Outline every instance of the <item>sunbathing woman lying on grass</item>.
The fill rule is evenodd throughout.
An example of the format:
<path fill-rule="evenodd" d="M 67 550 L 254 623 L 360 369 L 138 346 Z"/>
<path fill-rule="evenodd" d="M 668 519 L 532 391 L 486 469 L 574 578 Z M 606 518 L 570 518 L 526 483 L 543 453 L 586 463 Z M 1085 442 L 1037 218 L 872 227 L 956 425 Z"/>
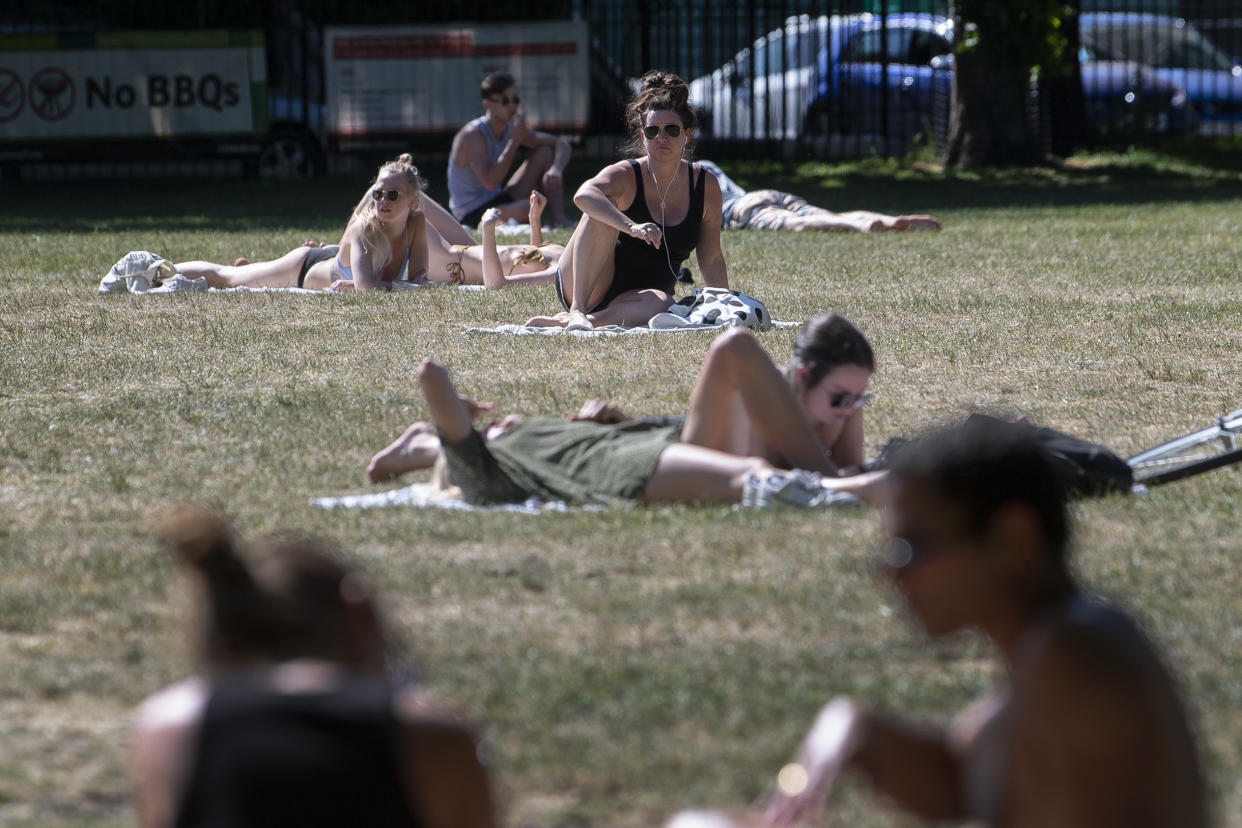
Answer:
<path fill-rule="evenodd" d="M 437 283 L 483 285 L 490 290 L 510 286 L 550 283 L 555 280 L 557 266 L 565 249 L 564 245 L 543 242 L 541 217 L 548 200 L 538 190 L 531 190 L 529 202 L 530 245 L 497 245 L 494 228 L 503 222 L 500 211 L 493 208 L 484 212 L 479 227 L 482 243 L 477 243 L 447 210 L 425 195 L 422 200 L 422 209 L 427 221 L 427 238 L 429 261 L 428 280 Z"/>
<path fill-rule="evenodd" d="M 465 500 L 480 504 L 524 501 L 529 498 L 610 504 L 624 502 L 820 506 L 874 497 L 879 474 L 848 474 L 864 461 L 862 410 L 875 361 L 870 346 L 855 326 L 836 314 L 816 318 L 800 333 L 790 365 L 782 371 L 746 330 L 734 330 L 720 336 L 711 347 L 693 391 L 686 417 L 625 419 L 615 407 L 593 400 L 571 419 L 509 417 L 479 432 L 472 421 L 492 408 L 460 397 L 444 367 L 428 359 L 419 368 L 418 379 L 432 422 L 415 424 L 372 459 L 366 473 L 374 483 L 440 463 Z"/>
<path fill-rule="evenodd" d="M 816 206 L 793 194 L 771 189 L 747 191 L 731 179 L 716 165 L 708 160 L 698 162 L 716 176 L 722 193 L 722 228 L 727 229 L 741 229 L 842 231 L 875 232 L 895 230 L 940 230 L 941 222 L 931 215 L 890 215 L 861 210 L 838 213 Z"/>
<path fill-rule="evenodd" d="M 176 270 L 189 278 L 205 278 L 209 286 L 217 288 L 246 287 L 300 287 L 338 291 L 390 289 L 394 283 L 417 281 L 426 277 L 428 264 L 425 219 L 419 207 L 423 183 L 410 155 L 405 154 L 381 167 L 372 186 L 356 206 L 338 245 L 326 246 L 304 245 L 275 260 L 251 263 L 240 258 L 231 266 L 202 261 L 176 263 Z"/>

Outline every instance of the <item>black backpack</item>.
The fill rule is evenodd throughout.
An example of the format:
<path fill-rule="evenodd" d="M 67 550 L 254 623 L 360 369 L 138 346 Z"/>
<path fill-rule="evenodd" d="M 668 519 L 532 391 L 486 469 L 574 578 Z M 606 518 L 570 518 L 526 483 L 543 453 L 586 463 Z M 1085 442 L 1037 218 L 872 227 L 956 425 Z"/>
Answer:
<path fill-rule="evenodd" d="M 1077 498 L 1100 497 L 1117 493 L 1130 493 L 1134 482 L 1132 469 L 1123 459 L 1107 448 L 1051 428 L 1028 425 L 1040 446 L 1052 462 L 1070 497 Z M 896 436 L 887 442 L 875 460 L 868 464 L 869 469 L 885 468 L 896 450 L 909 441 Z M 983 414 L 971 414 L 970 419 L 981 418 L 996 419 Z"/>

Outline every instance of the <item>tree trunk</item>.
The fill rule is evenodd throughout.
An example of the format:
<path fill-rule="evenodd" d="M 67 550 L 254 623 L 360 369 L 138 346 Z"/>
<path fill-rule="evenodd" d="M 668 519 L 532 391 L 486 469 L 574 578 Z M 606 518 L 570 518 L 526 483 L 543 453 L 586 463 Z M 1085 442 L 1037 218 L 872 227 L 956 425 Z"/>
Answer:
<path fill-rule="evenodd" d="M 1037 164 L 1043 160 L 1038 136 L 1029 123 L 1030 79 L 1027 70 L 984 48 L 974 48 L 956 53 L 950 105 L 949 133 L 943 160 L 946 166 L 962 168 Z M 966 22 L 955 5 L 953 12 L 955 32 L 964 33 Z"/>
<path fill-rule="evenodd" d="M 1073 10 L 1063 21 L 1063 30 L 1067 40 L 1060 72 L 1056 73 L 1047 84 L 1041 84 L 1051 127 L 1051 152 L 1058 157 L 1065 157 L 1088 143 L 1088 137 L 1081 68 L 1077 55 L 1080 47 L 1079 18 L 1081 11 L 1081 0 L 1065 0 L 1065 5 Z"/>

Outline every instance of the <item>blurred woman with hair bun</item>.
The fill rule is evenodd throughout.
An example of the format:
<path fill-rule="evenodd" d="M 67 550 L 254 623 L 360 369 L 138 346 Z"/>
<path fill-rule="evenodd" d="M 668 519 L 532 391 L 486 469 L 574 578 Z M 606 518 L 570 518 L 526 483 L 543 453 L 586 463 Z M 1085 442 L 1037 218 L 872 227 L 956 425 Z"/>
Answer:
<path fill-rule="evenodd" d="M 460 719 L 391 674 L 389 640 L 369 581 L 320 540 L 296 534 L 272 534 L 241 545 L 222 516 L 200 508 L 183 508 L 164 522 L 160 536 L 189 572 L 197 589 L 198 675 L 153 694 L 139 708 L 133 740 L 137 814 L 140 826 L 324 826 L 363 825 L 490 828 L 495 823 L 493 802 L 475 738 Z"/>

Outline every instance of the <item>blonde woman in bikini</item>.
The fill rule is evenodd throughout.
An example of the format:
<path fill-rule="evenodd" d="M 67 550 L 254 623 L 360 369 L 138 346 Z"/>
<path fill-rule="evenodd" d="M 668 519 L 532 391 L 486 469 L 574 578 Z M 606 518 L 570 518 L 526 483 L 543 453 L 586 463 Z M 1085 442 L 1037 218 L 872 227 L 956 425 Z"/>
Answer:
<path fill-rule="evenodd" d="M 201 261 L 184 262 L 175 265 L 177 271 L 190 278 L 205 278 L 211 287 L 300 287 L 338 291 L 389 289 L 396 283 L 425 280 L 428 268 L 426 220 L 420 208 L 423 182 L 408 153 L 380 167 L 373 183 L 356 207 L 338 244 L 325 246 L 304 245 L 275 260 L 250 263 L 242 259 L 230 266 Z"/>

